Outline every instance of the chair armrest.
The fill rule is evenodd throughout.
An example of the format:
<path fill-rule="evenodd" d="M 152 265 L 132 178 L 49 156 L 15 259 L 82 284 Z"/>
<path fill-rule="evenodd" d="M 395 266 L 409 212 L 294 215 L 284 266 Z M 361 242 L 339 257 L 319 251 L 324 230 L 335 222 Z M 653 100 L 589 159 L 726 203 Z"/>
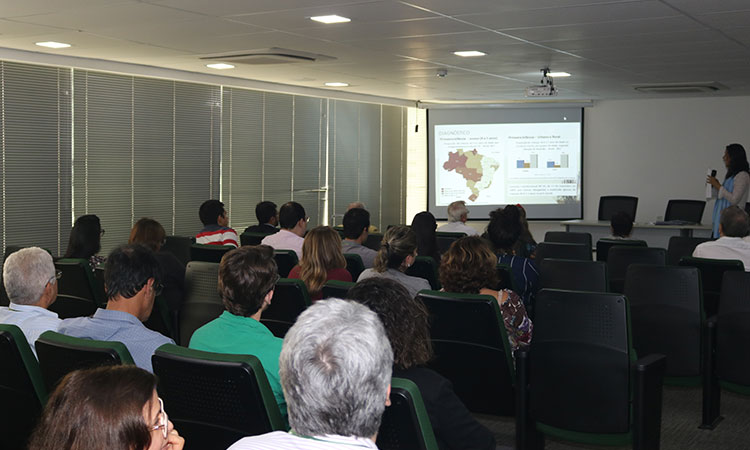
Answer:
<path fill-rule="evenodd" d="M 662 387 L 664 374 L 666 367 L 666 356 L 659 354 L 651 354 L 637 360 L 634 367 L 633 418 L 633 449 L 658 449 L 660 440 L 662 408 Z"/>

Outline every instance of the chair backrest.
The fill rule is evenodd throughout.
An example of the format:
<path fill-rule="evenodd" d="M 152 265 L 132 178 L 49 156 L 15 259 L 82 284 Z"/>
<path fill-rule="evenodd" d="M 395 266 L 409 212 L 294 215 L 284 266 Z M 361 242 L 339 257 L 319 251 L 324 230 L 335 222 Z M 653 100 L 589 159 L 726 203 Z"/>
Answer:
<path fill-rule="evenodd" d="M 750 289 L 750 273 L 742 271 L 729 271 L 724 274 L 719 309 L 717 318 L 716 355 L 716 372 L 721 382 L 727 387 L 747 394 L 750 390 L 750 360 L 747 356 L 747 345 L 750 340 Z M 744 390 L 735 389 L 736 386 L 744 386 Z M 732 386 L 726 386 L 728 382 Z"/>
<path fill-rule="evenodd" d="M 279 276 L 283 278 L 287 277 L 292 268 L 298 264 L 298 258 L 296 252 L 293 250 L 274 250 L 274 258 L 277 264 L 278 272 Z"/>
<path fill-rule="evenodd" d="M 348 291 L 357 283 L 352 282 L 348 282 L 335 280 L 328 280 L 324 285 L 322 289 L 322 299 L 331 298 L 339 298 L 343 299 L 347 298 Z"/>
<path fill-rule="evenodd" d="M 452 243 L 461 238 L 466 236 L 466 233 L 456 232 L 444 232 L 436 231 L 436 240 L 439 254 L 444 254 L 449 248 Z"/>
<path fill-rule="evenodd" d="M 144 324 L 148 329 L 155 331 L 165 336 L 172 338 L 175 342 L 179 342 L 178 336 L 173 326 L 172 316 L 169 310 L 166 300 L 163 295 L 156 296 L 151 314 Z"/>
<path fill-rule="evenodd" d="M 591 247 L 584 244 L 552 242 L 542 242 L 537 245 L 535 261 L 538 265 L 546 258 L 566 259 L 588 261 L 592 260 L 591 251 Z"/>
<path fill-rule="evenodd" d="M 632 264 L 648 264 L 665 266 L 666 262 L 666 250 L 662 248 L 650 247 L 628 246 L 614 246 L 609 251 L 607 262 L 608 275 L 610 282 L 610 291 L 615 292 L 622 293 L 624 288 L 625 279 L 628 267 Z"/>
<path fill-rule="evenodd" d="M 133 360 L 126 346 L 122 342 L 92 340 L 73 337 L 51 331 L 47 331 L 41 334 L 35 345 L 40 367 L 45 384 L 49 392 L 53 391 L 58 382 L 67 374 L 75 370 L 105 365 L 134 364 Z"/>
<path fill-rule="evenodd" d="M 542 261 L 540 265 L 540 288 L 559 289 L 598 292 L 608 292 L 609 287 L 607 275 L 607 268 L 606 263 L 598 261 L 583 261 L 548 258 Z"/>
<path fill-rule="evenodd" d="M 219 263 L 224 255 L 229 251 L 235 248 L 234 246 L 222 245 L 198 244 L 192 244 L 190 248 L 190 261 L 199 261 Z"/>
<path fill-rule="evenodd" d="M 350 274 L 353 280 L 357 280 L 359 276 L 365 269 L 364 264 L 360 255 L 351 253 L 343 253 L 346 261 L 346 269 Z"/>
<path fill-rule="evenodd" d="M 261 321 L 276 337 L 283 338 L 299 316 L 306 308 L 310 306 L 311 302 L 307 289 L 303 281 L 298 279 L 290 279 L 282 278 L 276 284 L 271 302 L 268 308 L 262 314 Z"/>
<path fill-rule="evenodd" d="M 498 286 L 496 286 L 496 290 L 506 289 L 510 289 L 516 292 L 519 292 L 518 288 L 516 285 L 515 276 L 514 278 L 512 268 L 509 264 L 497 263 L 496 270 L 498 278 Z"/>
<path fill-rule="evenodd" d="M 248 355 L 230 355 L 193 350 L 171 344 L 165 344 L 157 349 L 152 357 L 154 373 L 159 378 L 158 391 L 160 396 L 168 406 L 169 417 L 191 448 L 207 450 L 223 450 L 244 436 L 261 434 L 277 430 L 284 430 L 285 426 L 261 363 L 256 357 Z"/>
<path fill-rule="evenodd" d="M 0 392 L 0 441 L 3 449 L 14 450 L 26 449 L 26 442 L 32 431 L 47 399 L 47 392 L 38 363 L 22 331 L 17 326 L 0 324 Z"/>
<path fill-rule="evenodd" d="M 534 336 L 529 349 L 530 404 L 531 415 L 538 424 L 585 433 L 627 433 L 630 428 L 630 368 L 632 356 L 629 333 L 630 327 L 627 301 L 622 294 L 582 292 L 544 289 L 537 294 Z"/>
<path fill-rule="evenodd" d="M 90 266 L 88 261 L 84 259 L 64 258 L 56 261 L 55 264 L 56 269 L 62 271 L 62 277 L 58 282 L 58 294 L 69 295 L 88 299 L 100 306 L 106 305 L 106 299 L 103 285 L 96 280 Z"/>
<path fill-rule="evenodd" d="M 698 268 L 641 264 L 631 264 L 627 270 L 624 293 L 630 304 L 633 347 L 639 355 L 647 355 L 656 353 L 666 355 L 666 377 L 698 377 L 701 372 L 701 331 L 705 318 L 703 313 L 702 296 Z"/>
<path fill-rule="evenodd" d="M 692 256 L 694 249 L 700 244 L 711 240 L 711 238 L 697 237 L 672 236 L 669 240 L 667 251 L 667 265 L 679 265 L 680 258 Z"/>
<path fill-rule="evenodd" d="M 242 246 L 253 246 L 260 245 L 262 240 L 271 233 L 244 232 L 240 236 L 240 241 Z"/>
<path fill-rule="evenodd" d="M 431 339 L 435 356 L 428 366 L 451 381 L 457 395 L 471 412 L 508 416 L 513 416 L 515 403 L 514 388 L 515 373 L 506 331 L 497 300 L 491 296 L 448 293 L 436 291 L 422 291 L 417 295 L 424 303 L 430 315 Z"/>
<path fill-rule="evenodd" d="M 609 251 L 612 247 L 616 246 L 647 247 L 647 242 L 642 240 L 620 239 L 608 239 L 604 238 L 597 241 L 596 248 L 596 260 L 607 262 Z"/>
<path fill-rule="evenodd" d="M 411 380 L 393 377 L 391 383 L 390 406 L 385 409 L 377 436 L 376 446 L 382 450 L 438 450 L 437 442 L 420 392 L 417 386 Z"/>
<path fill-rule="evenodd" d="M 369 233 L 367 239 L 363 244 L 364 246 L 377 251 L 380 249 L 383 236 L 383 233 Z"/>
<path fill-rule="evenodd" d="M 551 231 L 550 231 L 545 233 L 544 242 L 573 243 L 587 245 L 590 252 L 592 248 L 592 237 L 590 233 L 580 232 Z"/>
<path fill-rule="evenodd" d="M 703 292 L 703 301 L 706 317 L 710 317 L 717 314 L 718 310 L 721 293 L 723 276 L 728 271 L 744 271 L 744 265 L 741 261 L 735 260 L 723 260 L 689 257 L 683 257 L 678 264 L 681 266 L 688 266 L 697 267 L 700 272 L 701 284 Z"/>
<path fill-rule="evenodd" d="M 161 250 L 172 253 L 183 265 L 187 265 L 191 258 L 191 245 L 195 243 L 195 237 L 183 236 L 166 236 L 164 245 L 162 245 Z"/>
<path fill-rule="evenodd" d="M 426 256 L 417 256 L 414 261 L 414 263 L 404 272 L 408 275 L 422 278 L 428 281 L 432 289 L 438 290 L 441 287 L 438 276 L 438 266 L 436 261 L 432 257 Z"/>
<path fill-rule="evenodd" d="M 630 196 L 601 196 L 599 201 L 598 220 L 603 221 L 609 221 L 614 214 L 621 211 L 626 211 L 635 222 L 636 212 L 637 212 L 638 198 Z"/>
<path fill-rule="evenodd" d="M 62 294 L 58 294 L 54 303 L 48 307 L 49 310 L 58 314 L 59 318 L 64 319 L 68 318 L 90 316 L 94 314 L 98 306 L 91 299 Z"/>
<path fill-rule="evenodd" d="M 664 220 L 666 221 L 677 220 L 695 223 L 701 223 L 706 202 L 699 200 L 669 200 L 666 209 Z"/>
<path fill-rule="evenodd" d="M 225 310 L 218 290 L 218 275 L 219 263 L 192 261 L 186 266 L 185 285 L 185 299 L 180 311 L 180 326 L 179 335 L 181 344 L 187 346 L 194 331 L 205 324 L 219 316 Z"/>

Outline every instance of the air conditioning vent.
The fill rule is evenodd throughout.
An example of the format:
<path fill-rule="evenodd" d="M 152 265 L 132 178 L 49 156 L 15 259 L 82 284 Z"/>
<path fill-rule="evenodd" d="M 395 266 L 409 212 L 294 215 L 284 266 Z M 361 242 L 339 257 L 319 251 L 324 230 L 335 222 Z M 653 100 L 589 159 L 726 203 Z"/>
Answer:
<path fill-rule="evenodd" d="M 709 93 L 728 89 L 728 87 L 717 82 L 686 82 L 682 83 L 663 83 L 636 85 L 632 87 L 639 92 L 647 93 L 666 94 L 684 94 L 705 93 Z"/>
<path fill-rule="evenodd" d="M 205 55 L 200 58 L 204 60 L 219 60 L 225 62 L 230 62 L 236 64 L 259 65 L 295 63 L 303 63 L 335 60 L 336 58 L 324 55 L 274 47 L 272 48 L 250 50 L 239 52 Z"/>

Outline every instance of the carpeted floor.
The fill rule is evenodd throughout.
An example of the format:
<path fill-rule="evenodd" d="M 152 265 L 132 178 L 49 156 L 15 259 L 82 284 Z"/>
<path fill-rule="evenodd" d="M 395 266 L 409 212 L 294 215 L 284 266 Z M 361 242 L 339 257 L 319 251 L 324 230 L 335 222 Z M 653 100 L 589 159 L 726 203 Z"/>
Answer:
<path fill-rule="evenodd" d="M 661 442 L 661 450 L 735 450 L 750 449 L 750 398 L 722 390 L 721 411 L 723 419 L 714 430 L 704 430 L 698 428 L 701 418 L 702 394 L 700 389 L 665 387 L 664 391 Z M 477 416 L 479 420 L 493 432 L 500 447 L 509 449 L 515 447 L 515 423 L 513 419 L 500 418 L 489 416 Z M 550 450 L 599 449 L 617 450 L 631 447 L 608 447 L 577 445 L 547 439 L 545 448 Z"/>

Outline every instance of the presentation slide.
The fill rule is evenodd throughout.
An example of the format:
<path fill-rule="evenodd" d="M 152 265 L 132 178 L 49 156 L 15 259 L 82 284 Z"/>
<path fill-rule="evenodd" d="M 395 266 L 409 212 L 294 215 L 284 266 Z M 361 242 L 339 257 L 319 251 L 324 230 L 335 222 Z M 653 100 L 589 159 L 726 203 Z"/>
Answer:
<path fill-rule="evenodd" d="M 456 110 L 440 111 L 451 113 L 447 120 L 434 121 L 435 110 L 428 113 L 430 137 L 429 174 L 430 209 L 436 217 L 445 218 L 445 209 L 453 201 L 464 200 L 471 211 L 471 219 L 486 219 L 490 210 L 510 204 L 522 204 L 531 219 L 564 219 L 581 217 L 582 114 L 580 108 L 566 113 L 559 109 L 544 112 L 528 109 L 514 111 L 503 109 L 500 119 L 494 110 L 477 110 L 474 114 L 483 115 L 473 123 L 462 123 L 467 115 L 456 115 Z M 509 122 L 508 116 L 522 122 Z"/>

